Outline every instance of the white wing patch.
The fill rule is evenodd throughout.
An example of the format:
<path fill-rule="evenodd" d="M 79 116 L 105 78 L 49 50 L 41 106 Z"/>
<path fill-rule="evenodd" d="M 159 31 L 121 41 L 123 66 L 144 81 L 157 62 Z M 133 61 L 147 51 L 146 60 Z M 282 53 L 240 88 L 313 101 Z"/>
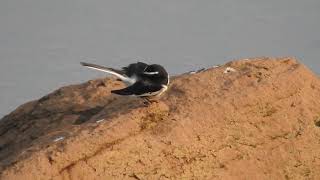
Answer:
<path fill-rule="evenodd" d="M 144 72 L 144 74 L 151 75 L 159 74 L 159 72 L 155 71 L 157 72 Z"/>
<path fill-rule="evenodd" d="M 135 83 L 136 82 L 136 78 L 135 77 L 131 78 L 125 76 L 110 70 L 97 68 L 96 67 L 86 66 L 85 67 L 96 70 L 108 73 L 114 75 L 119 78 L 124 82 L 130 85 Z"/>

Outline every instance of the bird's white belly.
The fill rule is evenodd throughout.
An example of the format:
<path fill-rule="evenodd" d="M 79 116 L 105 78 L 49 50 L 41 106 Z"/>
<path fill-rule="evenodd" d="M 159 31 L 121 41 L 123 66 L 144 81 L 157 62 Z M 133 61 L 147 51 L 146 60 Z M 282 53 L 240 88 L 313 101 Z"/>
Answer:
<path fill-rule="evenodd" d="M 140 95 L 138 95 L 136 96 L 142 97 L 157 96 L 159 96 L 165 92 L 168 88 L 166 85 L 162 85 L 162 88 L 158 91 L 145 93 Z"/>

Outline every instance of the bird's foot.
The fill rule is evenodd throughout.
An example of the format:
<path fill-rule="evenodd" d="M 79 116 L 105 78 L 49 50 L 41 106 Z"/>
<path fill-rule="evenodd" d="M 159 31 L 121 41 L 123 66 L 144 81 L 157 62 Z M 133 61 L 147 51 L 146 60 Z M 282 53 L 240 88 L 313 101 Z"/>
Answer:
<path fill-rule="evenodd" d="M 147 98 L 143 98 L 144 102 L 143 100 L 143 104 L 147 107 L 153 103 L 153 102 L 157 102 L 154 100 L 152 100 Z"/>

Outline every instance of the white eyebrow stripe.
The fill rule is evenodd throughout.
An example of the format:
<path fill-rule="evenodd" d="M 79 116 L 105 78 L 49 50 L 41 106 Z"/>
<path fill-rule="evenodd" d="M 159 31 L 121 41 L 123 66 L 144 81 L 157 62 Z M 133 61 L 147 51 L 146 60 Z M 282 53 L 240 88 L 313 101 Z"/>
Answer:
<path fill-rule="evenodd" d="M 155 71 L 157 72 L 144 72 L 144 74 L 151 75 L 159 74 L 159 72 Z"/>

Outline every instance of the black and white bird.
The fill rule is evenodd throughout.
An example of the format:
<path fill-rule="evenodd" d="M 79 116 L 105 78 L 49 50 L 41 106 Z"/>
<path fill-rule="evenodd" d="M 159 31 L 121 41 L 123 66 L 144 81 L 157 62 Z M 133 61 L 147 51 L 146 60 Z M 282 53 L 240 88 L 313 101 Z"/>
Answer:
<path fill-rule="evenodd" d="M 89 63 L 81 62 L 82 65 L 89 68 L 105 72 L 115 76 L 127 85 L 127 87 L 122 89 L 110 91 L 115 94 L 122 95 L 127 95 L 127 96 L 131 95 L 146 98 L 159 96 L 168 89 L 169 81 L 169 75 L 165 69 L 165 68 L 157 64 L 153 64 L 149 65 L 145 63 L 141 62 L 134 63 L 120 69 L 115 69 L 93 64 Z"/>

